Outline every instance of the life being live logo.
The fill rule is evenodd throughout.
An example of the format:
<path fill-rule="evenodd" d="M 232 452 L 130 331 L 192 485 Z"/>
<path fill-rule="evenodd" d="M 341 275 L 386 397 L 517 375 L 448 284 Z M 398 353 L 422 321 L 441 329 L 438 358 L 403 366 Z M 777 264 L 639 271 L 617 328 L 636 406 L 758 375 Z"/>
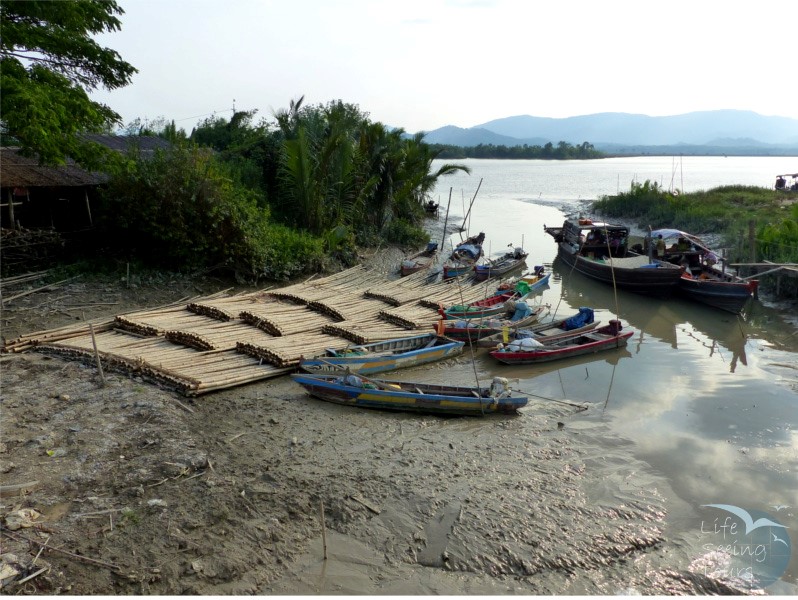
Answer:
<path fill-rule="evenodd" d="M 787 506 L 773 506 L 774 514 L 723 504 L 705 504 L 707 516 L 701 520 L 701 542 L 704 553 L 701 560 L 693 564 L 706 576 L 723 581 L 735 587 L 742 587 L 750 590 L 763 589 L 777 581 L 786 571 L 791 555 L 791 541 L 788 528 L 780 522 L 776 516 L 780 510 L 791 508 Z"/>

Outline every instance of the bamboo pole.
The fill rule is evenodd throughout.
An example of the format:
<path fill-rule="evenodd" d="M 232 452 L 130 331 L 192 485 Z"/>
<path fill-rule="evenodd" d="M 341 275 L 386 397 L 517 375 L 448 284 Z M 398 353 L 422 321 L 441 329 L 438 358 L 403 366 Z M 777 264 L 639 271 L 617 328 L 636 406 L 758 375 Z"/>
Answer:
<path fill-rule="evenodd" d="M 321 526 L 322 531 L 323 553 L 323 559 L 327 561 L 327 547 L 326 532 L 324 512 L 324 507 L 323 500 L 320 500 L 319 507 L 319 515 Z"/>

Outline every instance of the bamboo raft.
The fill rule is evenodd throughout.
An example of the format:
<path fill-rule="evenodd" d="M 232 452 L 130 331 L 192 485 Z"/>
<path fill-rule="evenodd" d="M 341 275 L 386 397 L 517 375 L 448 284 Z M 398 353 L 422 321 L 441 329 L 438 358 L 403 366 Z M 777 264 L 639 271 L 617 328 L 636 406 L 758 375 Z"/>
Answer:
<path fill-rule="evenodd" d="M 427 276 L 408 276 L 398 283 L 385 280 L 387 276 L 360 266 L 324 278 L 292 285 L 276 290 L 264 290 L 229 296 L 226 291 L 201 298 L 189 298 L 158 308 L 142 310 L 22 336 L 5 344 L 3 352 L 21 352 L 33 349 L 60 357 L 94 364 L 98 354 L 105 368 L 145 378 L 189 396 L 193 396 L 279 376 L 296 369 L 301 358 L 321 354 L 328 348 L 341 350 L 353 343 L 362 344 L 414 336 L 436 323 L 438 303 L 472 301 L 486 296 L 486 286 L 459 286 L 448 283 L 429 283 Z"/>

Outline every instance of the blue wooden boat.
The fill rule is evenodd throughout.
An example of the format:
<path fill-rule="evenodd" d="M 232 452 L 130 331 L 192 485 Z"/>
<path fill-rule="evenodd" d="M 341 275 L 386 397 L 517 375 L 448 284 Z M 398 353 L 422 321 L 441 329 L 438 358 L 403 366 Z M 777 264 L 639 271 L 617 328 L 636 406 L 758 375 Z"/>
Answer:
<path fill-rule="evenodd" d="M 478 236 L 473 236 L 458 244 L 443 267 L 443 275 L 444 279 L 461 276 L 469 273 L 473 271 L 477 262 L 483 257 L 483 249 L 482 245 L 485 238 L 485 234 L 481 232 Z"/>
<path fill-rule="evenodd" d="M 357 373 L 372 374 L 402 368 L 415 366 L 445 359 L 460 354 L 463 350 L 464 342 L 450 339 L 432 333 L 348 347 L 342 350 L 328 349 L 325 354 L 314 358 L 301 358 L 299 368 L 310 373 L 341 373 L 347 370 Z"/>
<path fill-rule="evenodd" d="M 443 265 L 443 278 L 446 279 L 457 277 L 468 274 L 474 271 L 474 264 L 455 264 L 447 263 Z"/>
<path fill-rule="evenodd" d="M 509 290 L 513 290 L 522 295 L 540 291 L 548 285 L 551 273 L 544 274 L 544 266 L 536 265 L 533 273 L 528 273 L 524 274 L 519 277 L 512 277 L 501 282 L 497 288 L 495 294 L 502 294 Z"/>
<path fill-rule="evenodd" d="M 507 380 L 500 377 L 495 378 L 489 387 L 469 387 L 440 385 L 412 382 L 379 380 L 362 377 L 354 374 L 342 375 L 292 374 L 292 379 L 306 389 L 309 394 L 319 399 L 339 404 L 367 408 L 435 414 L 481 416 L 493 414 L 513 414 L 528 403 L 528 397 L 511 395 Z"/>

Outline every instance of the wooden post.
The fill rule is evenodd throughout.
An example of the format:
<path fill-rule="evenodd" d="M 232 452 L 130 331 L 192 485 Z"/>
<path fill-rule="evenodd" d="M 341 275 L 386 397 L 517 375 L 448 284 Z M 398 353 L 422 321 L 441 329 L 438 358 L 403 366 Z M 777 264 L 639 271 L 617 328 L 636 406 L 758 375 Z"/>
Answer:
<path fill-rule="evenodd" d="M 749 234 L 749 254 L 750 262 L 757 262 L 756 249 L 755 226 L 755 221 L 750 219 L 748 224 Z"/>
<path fill-rule="evenodd" d="M 92 213 L 91 215 L 90 203 L 87 190 L 85 190 L 85 200 L 90 226 L 93 226 Z"/>
<path fill-rule="evenodd" d="M 320 500 L 319 508 L 321 527 L 322 531 L 323 553 L 323 558 L 326 562 L 327 558 L 327 550 L 326 531 L 325 524 L 324 511 L 323 500 Z"/>
<path fill-rule="evenodd" d="M 14 200 L 13 191 L 10 187 L 8 191 L 9 199 L 8 203 L 9 207 L 9 211 L 10 229 L 16 229 L 15 223 L 14 208 L 14 203 L 13 198 Z"/>
<path fill-rule="evenodd" d="M 739 230 L 737 250 L 736 253 L 737 256 L 742 257 L 744 254 L 744 247 L 745 243 L 744 236 L 744 230 Z M 742 275 L 744 271 L 740 271 L 738 268 L 738 275 Z"/>
<path fill-rule="evenodd" d="M 94 331 L 93 324 L 90 323 L 89 325 L 93 347 L 97 364 L 98 370 L 100 377 L 102 386 L 105 387 L 106 384 L 102 367 L 100 357 L 96 343 L 96 340 Z"/>

